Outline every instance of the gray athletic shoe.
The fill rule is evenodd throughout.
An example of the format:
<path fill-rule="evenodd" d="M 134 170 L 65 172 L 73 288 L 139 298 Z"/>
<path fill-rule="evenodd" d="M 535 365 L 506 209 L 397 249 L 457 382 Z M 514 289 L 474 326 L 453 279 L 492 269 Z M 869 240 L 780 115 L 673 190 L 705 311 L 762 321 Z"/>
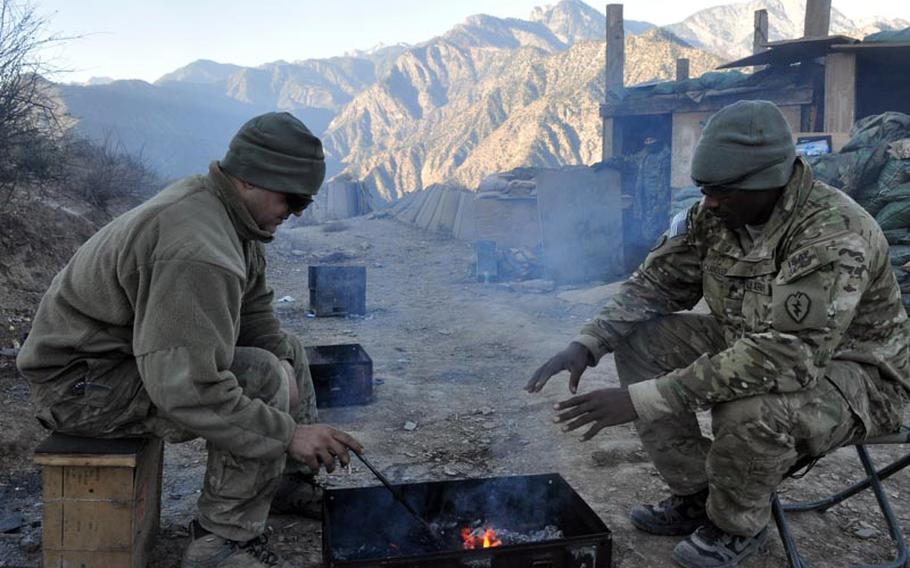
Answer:
<path fill-rule="evenodd" d="M 768 535 L 767 526 L 756 535 L 749 537 L 734 535 L 725 532 L 712 523 L 708 522 L 678 544 L 672 552 L 672 557 L 677 563 L 686 568 L 733 568 L 753 553 L 765 547 Z"/>
<path fill-rule="evenodd" d="M 708 495 L 708 488 L 695 494 L 684 496 L 673 495 L 661 501 L 657 505 L 643 504 L 634 506 L 630 513 L 630 518 L 634 526 L 648 533 L 660 535 L 679 536 L 688 535 L 707 522 L 706 503 Z"/>

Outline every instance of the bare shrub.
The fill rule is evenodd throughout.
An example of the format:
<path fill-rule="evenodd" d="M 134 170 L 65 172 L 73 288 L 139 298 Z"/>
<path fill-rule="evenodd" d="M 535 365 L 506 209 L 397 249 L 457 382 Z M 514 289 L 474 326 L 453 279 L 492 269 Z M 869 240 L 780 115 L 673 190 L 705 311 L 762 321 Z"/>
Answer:
<path fill-rule="evenodd" d="M 15 188 L 27 184 L 34 184 L 53 179 L 56 169 L 54 146 L 60 135 L 60 128 L 56 112 L 57 108 L 50 92 L 50 84 L 41 76 L 52 71 L 39 55 L 40 49 L 64 39 L 59 36 L 45 34 L 46 21 L 35 12 L 35 8 L 30 3 L 0 0 L 0 190 L 9 198 Z"/>
<path fill-rule="evenodd" d="M 86 138 L 68 135 L 63 146 L 65 157 L 67 177 L 63 182 L 64 188 L 70 193 L 105 211 L 109 211 L 111 205 L 116 203 L 130 206 L 145 200 L 156 192 L 162 186 L 161 181 L 155 173 L 147 164 L 141 154 L 134 154 L 127 151 L 122 143 L 113 135 L 108 133 L 101 142 L 95 142 Z"/>

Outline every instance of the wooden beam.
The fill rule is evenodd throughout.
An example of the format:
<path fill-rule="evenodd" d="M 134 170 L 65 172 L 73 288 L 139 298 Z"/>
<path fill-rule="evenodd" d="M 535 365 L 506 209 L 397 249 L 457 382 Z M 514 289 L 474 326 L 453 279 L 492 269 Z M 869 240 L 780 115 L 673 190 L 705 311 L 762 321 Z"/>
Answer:
<path fill-rule="evenodd" d="M 36 454 L 33 460 L 35 464 L 46 466 L 103 467 L 114 467 L 133 468 L 137 467 L 137 456 L 134 454 L 110 454 L 106 455 L 94 454 Z"/>
<path fill-rule="evenodd" d="M 833 53 L 826 56 L 825 61 L 825 93 L 824 116 L 824 131 L 829 132 L 849 132 L 855 119 L 856 93 L 856 57 L 854 53 Z"/>
<path fill-rule="evenodd" d="M 754 11 L 753 55 L 759 53 L 767 49 L 766 45 L 769 39 L 768 35 L 769 31 L 768 24 L 768 13 L 766 9 L 762 9 Z"/>
<path fill-rule="evenodd" d="M 688 80 L 689 76 L 689 58 L 678 58 L 676 61 L 676 81 L 683 81 Z"/>
<path fill-rule="evenodd" d="M 812 104 L 813 87 L 769 88 L 746 87 L 706 92 L 704 97 L 697 102 L 686 95 L 656 95 L 647 97 L 628 99 L 622 102 L 605 104 L 601 108 L 601 117 L 611 117 L 703 111 L 716 111 L 725 106 L 742 99 L 757 100 L 768 100 L 780 106 L 793 106 Z M 614 143 L 615 145 L 615 131 L 619 129 L 614 128 Z M 614 152 L 618 148 L 614 145 Z"/>
<path fill-rule="evenodd" d="M 623 4 L 608 4 L 606 15 L 606 59 L 607 63 L 606 76 L 606 87 L 608 101 L 610 89 L 621 89 L 624 84 L 624 43 Z"/>
<path fill-rule="evenodd" d="M 804 27 L 804 37 L 824 37 L 829 35 L 831 11 L 831 0 L 807 0 L 807 4 Z"/>

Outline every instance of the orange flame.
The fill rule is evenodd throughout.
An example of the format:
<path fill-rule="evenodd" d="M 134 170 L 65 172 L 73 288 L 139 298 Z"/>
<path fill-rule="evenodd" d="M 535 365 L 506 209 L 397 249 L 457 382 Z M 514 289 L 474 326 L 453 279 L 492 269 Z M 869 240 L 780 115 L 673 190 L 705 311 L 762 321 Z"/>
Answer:
<path fill-rule="evenodd" d="M 461 528 L 461 534 L 465 550 L 472 550 L 482 548 L 488 548 L 502 546 L 502 541 L 496 535 L 495 531 L 490 528 L 486 528 L 482 534 L 476 534 L 477 531 L 467 528 Z"/>

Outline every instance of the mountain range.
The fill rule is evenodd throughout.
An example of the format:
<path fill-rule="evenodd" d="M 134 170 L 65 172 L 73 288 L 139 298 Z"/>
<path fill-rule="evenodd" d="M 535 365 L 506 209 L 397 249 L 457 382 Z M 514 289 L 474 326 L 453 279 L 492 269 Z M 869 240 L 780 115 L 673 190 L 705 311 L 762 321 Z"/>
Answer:
<path fill-rule="evenodd" d="M 400 44 L 323 59 L 271 62 L 252 68 L 200 59 L 161 77 L 153 85 L 142 81 L 101 81 L 85 85 L 57 85 L 59 96 L 80 131 L 96 139 L 114 138 L 168 178 L 204 170 L 209 161 L 220 158 L 233 132 L 250 116 L 270 110 L 290 110 L 323 138 L 330 175 L 342 172 L 364 181 L 377 197 L 392 201 L 404 193 L 446 181 L 473 188 L 484 175 L 520 166 L 551 166 L 595 162 L 600 156 L 600 122 L 597 109 L 604 96 L 605 16 L 580 0 L 563 0 L 556 5 L 535 8 L 527 20 L 473 15 L 443 34 L 415 46 Z M 677 57 L 688 57 L 693 77 L 751 51 L 753 10 L 768 9 L 772 39 L 801 36 L 805 0 L 756 0 L 701 11 L 679 23 L 660 29 L 646 22 L 626 21 L 626 84 L 671 79 Z M 833 10 L 832 32 L 858 37 L 879 30 L 910 26 L 901 20 L 853 22 Z"/>

